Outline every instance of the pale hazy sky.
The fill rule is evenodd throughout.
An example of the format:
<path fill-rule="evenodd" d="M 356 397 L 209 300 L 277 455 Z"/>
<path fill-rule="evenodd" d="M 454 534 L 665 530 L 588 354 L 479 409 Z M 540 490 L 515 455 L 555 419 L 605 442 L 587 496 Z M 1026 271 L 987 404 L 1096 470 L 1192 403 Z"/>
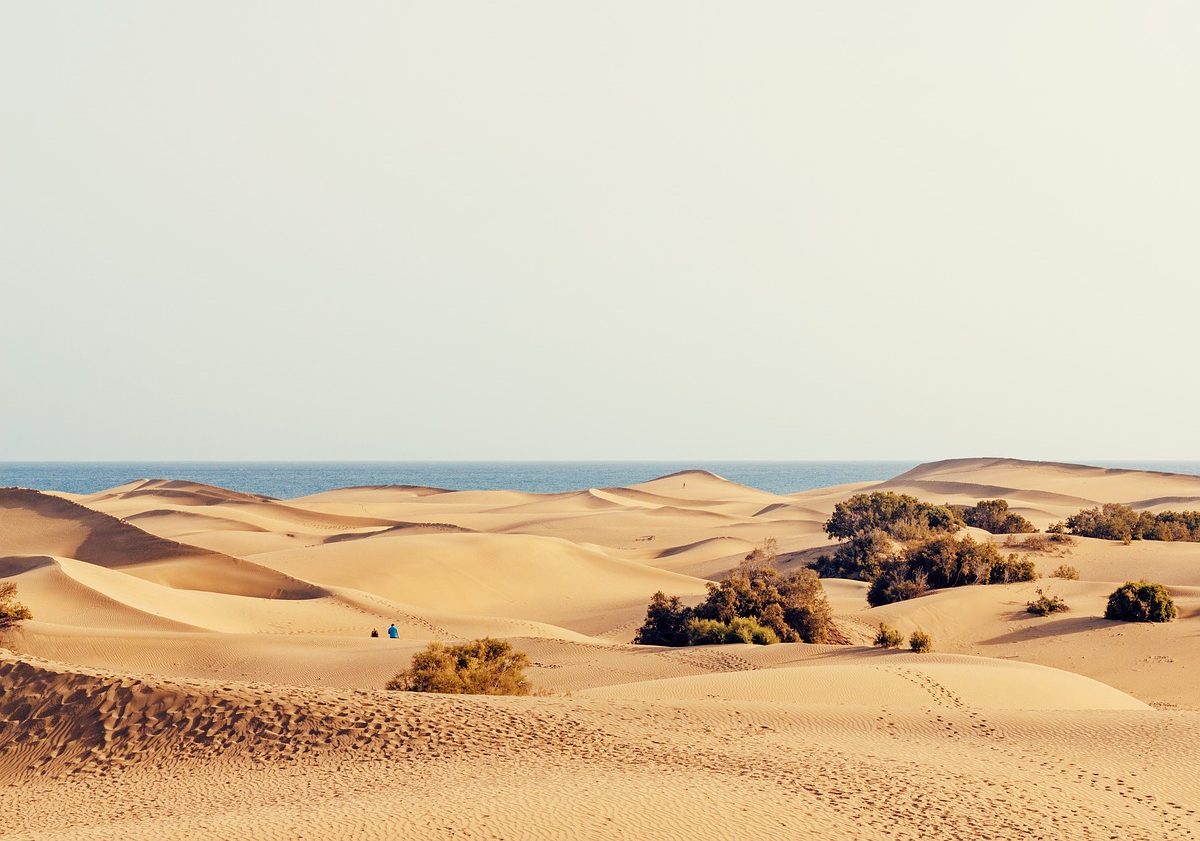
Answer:
<path fill-rule="evenodd" d="M 909 458 L 996 455 L 1042 458 L 1200 458 L 1200 5 L 1192 2 L 653 2 L 21 2 L 0 0 L 0 459 Z"/>

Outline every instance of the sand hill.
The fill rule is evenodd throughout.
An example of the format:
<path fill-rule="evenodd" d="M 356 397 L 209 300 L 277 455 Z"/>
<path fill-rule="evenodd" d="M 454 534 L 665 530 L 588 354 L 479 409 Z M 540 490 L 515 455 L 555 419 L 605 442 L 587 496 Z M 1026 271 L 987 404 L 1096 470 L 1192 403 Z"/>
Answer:
<path fill-rule="evenodd" d="M 935 654 L 887 652 L 863 646 L 741 645 L 676 649 L 629 645 L 650 594 L 659 589 L 697 602 L 706 586 L 767 537 L 776 539 L 787 567 L 831 546 L 821 526 L 837 502 L 860 490 L 890 489 L 940 503 L 1002 497 L 1040 527 L 1094 504 L 1117 500 L 1145 510 L 1200 508 L 1200 478 L 994 458 L 924 464 L 892 480 L 778 496 L 693 470 L 631 486 L 549 494 L 392 486 L 345 488 L 287 501 L 170 479 L 140 480 L 89 496 L 0 489 L 0 578 L 15 582 L 35 617 L 0 638 L 0 782 L 0 838 L 393 837 L 1198 838 L 1200 825 L 1200 544 L 1077 540 L 1070 546 L 1028 550 L 1043 574 L 1064 561 L 1078 567 L 1081 579 L 941 590 L 911 601 L 870 609 L 862 581 L 824 581 L 839 624 L 861 643 L 879 621 L 934 634 Z M 387 693 L 381 685 L 428 641 L 502 636 L 529 655 L 536 698 L 469 698 Z M 1167 584 L 1181 612 L 1171 625 L 1129 625 L 1100 619 L 1107 594 L 1121 581 L 1142 576 Z M 1038 619 L 1023 610 L 1038 585 L 1065 596 L 1071 612 Z M 1019 553 L 1024 539 L 974 533 Z M 395 621 L 400 640 L 369 637 Z"/>

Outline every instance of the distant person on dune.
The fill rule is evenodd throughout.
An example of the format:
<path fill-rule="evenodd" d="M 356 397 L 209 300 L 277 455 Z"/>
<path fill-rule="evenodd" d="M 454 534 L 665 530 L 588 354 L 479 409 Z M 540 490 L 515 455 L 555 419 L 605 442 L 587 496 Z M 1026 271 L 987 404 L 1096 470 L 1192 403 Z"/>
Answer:
<path fill-rule="evenodd" d="M 387 633 L 390 639 L 398 639 L 398 630 L 394 623 L 389 626 Z"/>
<path fill-rule="evenodd" d="M 378 630 L 376 629 L 372 629 L 370 636 L 372 638 L 377 638 L 380 636 Z"/>

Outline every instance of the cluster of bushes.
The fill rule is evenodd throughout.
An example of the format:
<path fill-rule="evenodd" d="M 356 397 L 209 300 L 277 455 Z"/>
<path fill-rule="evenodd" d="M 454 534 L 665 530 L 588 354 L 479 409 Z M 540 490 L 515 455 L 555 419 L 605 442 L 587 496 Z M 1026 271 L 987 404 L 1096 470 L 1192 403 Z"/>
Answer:
<path fill-rule="evenodd" d="M 950 507 L 929 505 L 909 496 L 886 492 L 856 495 L 837 505 L 824 530 L 831 537 L 845 540 L 832 555 L 822 555 L 811 566 L 820 576 L 849 578 L 871 582 L 867 600 L 875 606 L 913 598 L 937 588 L 1033 580 L 1038 576 L 1032 561 L 1012 554 L 1004 555 L 994 544 L 952 534 L 964 524 Z M 996 506 L 985 500 L 979 505 L 999 518 L 998 512 L 1007 512 L 1007 504 Z"/>
<path fill-rule="evenodd" d="M 830 538 L 845 541 L 830 555 L 821 555 L 812 566 L 820 576 L 872 581 L 881 573 L 884 560 L 894 554 L 899 545 L 957 531 L 963 525 L 957 514 L 948 506 L 938 506 L 925 503 L 911 496 L 887 492 L 875 492 L 868 494 L 859 494 L 837 504 L 824 529 Z"/>
<path fill-rule="evenodd" d="M 448 646 L 440 642 L 432 642 L 422 651 L 413 656 L 409 669 L 397 675 L 385 685 L 388 690 L 458 694 L 505 695 L 527 695 L 530 691 L 530 684 L 523 673 L 529 662 L 526 654 L 513 650 L 508 642 L 491 638 L 483 638 L 461 644 Z"/>
<path fill-rule="evenodd" d="M 1116 503 L 1107 503 L 1102 506 L 1083 510 L 1068 518 L 1064 524 L 1055 524 L 1050 530 L 1058 532 L 1068 531 L 1075 535 L 1112 540 L 1120 540 L 1126 543 L 1136 540 L 1183 541 L 1200 542 L 1200 511 L 1165 511 L 1157 513 L 1135 511 L 1129 506 Z"/>
<path fill-rule="evenodd" d="M 891 649 L 899 648 L 904 639 L 900 631 L 884 623 L 880 623 L 874 642 L 875 647 Z M 923 631 L 919 630 L 913 632 L 909 639 L 910 649 L 917 653 L 926 653 L 932 650 L 932 636 Z"/>
<path fill-rule="evenodd" d="M 17 623 L 32 618 L 32 614 L 27 607 L 16 600 L 17 585 L 13 582 L 0 582 L 0 630 L 11 628 Z"/>
<path fill-rule="evenodd" d="M 1037 530 L 1028 519 L 1019 514 L 1010 511 L 1007 500 L 1002 499 L 980 500 L 975 506 L 965 506 L 959 505 L 949 506 L 961 519 L 965 525 L 982 529 L 994 534 L 1015 534 L 1032 533 Z"/>
<path fill-rule="evenodd" d="M 917 597 L 932 589 L 984 584 L 1002 584 L 1037 579 L 1037 571 L 1031 560 L 1013 554 L 1003 555 L 993 543 L 975 541 L 969 536 L 957 538 L 948 534 L 908 546 L 899 555 L 885 563 L 869 589 L 867 598 L 872 607 Z"/>
<path fill-rule="evenodd" d="M 738 568 L 720 581 L 708 583 L 706 600 L 694 608 L 687 607 L 677 596 L 668 597 L 661 590 L 651 597 L 643 624 L 636 633 L 634 642 L 639 644 L 676 646 L 739 642 L 770 644 L 777 642 L 846 643 L 846 639 L 834 624 L 832 613 L 818 577 L 812 570 L 805 568 L 783 574 L 775 566 L 777 554 L 774 540 L 767 540 L 763 547 L 750 553 Z"/>

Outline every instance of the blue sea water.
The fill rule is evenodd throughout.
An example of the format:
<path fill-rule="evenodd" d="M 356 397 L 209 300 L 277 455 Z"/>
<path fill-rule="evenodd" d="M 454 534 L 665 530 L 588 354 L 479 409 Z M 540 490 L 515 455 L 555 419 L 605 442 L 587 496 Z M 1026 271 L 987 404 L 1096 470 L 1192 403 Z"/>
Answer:
<path fill-rule="evenodd" d="M 453 489 L 511 489 L 543 493 L 633 484 L 684 469 L 705 469 L 736 482 L 780 494 L 845 483 L 888 479 L 917 465 L 913 461 L 694 461 L 685 462 L 661 461 L 563 462 L 41 462 L 0 462 L 0 485 L 89 494 L 144 477 L 188 480 L 280 498 L 292 498 L 335 488 L 360 485 L 407 484 Z M 1092 462 L 1100 466 L 1200 474 L 1200 461 L 1124 462 Z"/>

